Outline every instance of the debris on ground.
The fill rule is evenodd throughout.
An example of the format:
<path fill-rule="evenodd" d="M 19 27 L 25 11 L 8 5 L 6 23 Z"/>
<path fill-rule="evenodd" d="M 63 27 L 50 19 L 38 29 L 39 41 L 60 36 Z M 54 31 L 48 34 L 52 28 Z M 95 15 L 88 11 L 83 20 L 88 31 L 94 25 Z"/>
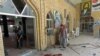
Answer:
<path fill-rule="evenodd" d="M 93 56 L 96 56 L 96 53 L 93 53 Z"/>
<path fill-rule="evenodd" d="M 62 56 L 62 54 L 46 54 L 43 56 Z"/>
<path fill-rule="evenodd" d="M 53 56 L 50 54 L 46 54 L 43 56 Z"/>
<path fill-rule="evenodd" d="M 70 46 L 70 43 L 68 43 L 67 46 Z"/>
<path fill-rule="evenodd" d="M 87 47 L 85 46 L 81 46 L 85 48 Z"/>

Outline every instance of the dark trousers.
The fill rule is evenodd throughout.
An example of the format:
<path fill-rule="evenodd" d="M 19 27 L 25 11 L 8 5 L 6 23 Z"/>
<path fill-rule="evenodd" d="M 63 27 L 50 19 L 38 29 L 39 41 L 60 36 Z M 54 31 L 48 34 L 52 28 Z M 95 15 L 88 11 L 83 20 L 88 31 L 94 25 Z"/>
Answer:
<path fill-rule="evenodd" d="M 21 38 L 21 39 L 16 41 L 18 42 L 15 44 L 17 44 L 17 48 L 22 48 L 23 46 L 23 39 Z"/>

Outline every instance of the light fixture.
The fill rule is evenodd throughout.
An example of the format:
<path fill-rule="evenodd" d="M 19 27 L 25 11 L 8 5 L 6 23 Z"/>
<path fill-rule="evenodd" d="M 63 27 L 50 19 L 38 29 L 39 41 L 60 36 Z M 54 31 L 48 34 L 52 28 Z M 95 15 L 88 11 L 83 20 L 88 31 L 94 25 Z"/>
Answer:
<path fill-rule="evenodd" d="M 8 25 L 12 28 L 14 26 L 12 25 Z"/>
<path fill-rule="evenodd" d="M 7 17 L 7 20 L 11 19 Z"/>
<path fill-rule="evenodd" d="M 0 18 L 1 21 L 4 19 Z"/>

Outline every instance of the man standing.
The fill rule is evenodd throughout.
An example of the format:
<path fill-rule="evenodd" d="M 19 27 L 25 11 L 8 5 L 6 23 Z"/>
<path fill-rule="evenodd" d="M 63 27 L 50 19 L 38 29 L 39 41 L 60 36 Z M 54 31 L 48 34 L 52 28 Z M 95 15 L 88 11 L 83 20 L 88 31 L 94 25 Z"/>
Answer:
<path fill-rule="evenodd" d="M 20 21 L 19 23 L 17 35 L 17 48 L 21 48 L 23 45 L 23 36 L 22 23 Z"/>
<path fill-rule="evenodd" d="M 67 46 L 67 28 L 62 24 L 60 25 L 59 36 L 60 46 L 64 48 Z"/>

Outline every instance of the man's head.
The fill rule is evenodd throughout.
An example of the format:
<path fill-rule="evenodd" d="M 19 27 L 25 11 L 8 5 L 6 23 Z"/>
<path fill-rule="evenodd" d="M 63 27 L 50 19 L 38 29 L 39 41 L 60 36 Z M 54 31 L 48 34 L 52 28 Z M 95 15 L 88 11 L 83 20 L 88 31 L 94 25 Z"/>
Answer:
<path fill-rule="evenodd" d="M 22 22 L 19 22 L 19 25 L 22 25 Z"/>
<path fill-rule="evenodd" d="M 65 27 L 62 23 L 60 26 L 63 30 Z"/>

